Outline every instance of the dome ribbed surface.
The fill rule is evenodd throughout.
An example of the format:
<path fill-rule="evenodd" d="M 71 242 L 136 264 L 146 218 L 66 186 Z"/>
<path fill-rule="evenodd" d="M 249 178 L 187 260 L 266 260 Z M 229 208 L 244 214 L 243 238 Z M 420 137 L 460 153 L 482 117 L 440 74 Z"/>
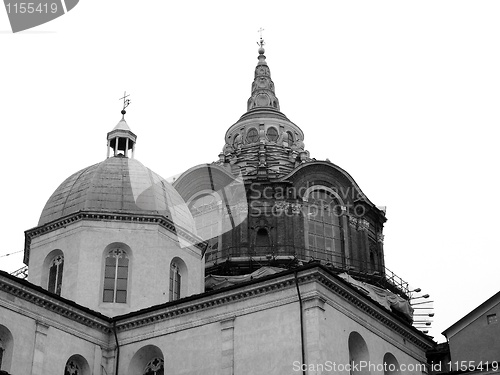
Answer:
<path fill-rule="evenodd" d="M 78 171 L 66 179 L 55 191 L 47 202 L 42 212 L 38 225 L 40 226 L 63 217 L 67 215 L 81 211 L 87 211 L 107 213 L 158 214 L 168 217 L 176 224 L 189 230 L 193 228 L 193 219 L 183 199 L 171 185 L 155 173 L 136 160 L 123 157 L 111 157 L 102 162 Z"/>

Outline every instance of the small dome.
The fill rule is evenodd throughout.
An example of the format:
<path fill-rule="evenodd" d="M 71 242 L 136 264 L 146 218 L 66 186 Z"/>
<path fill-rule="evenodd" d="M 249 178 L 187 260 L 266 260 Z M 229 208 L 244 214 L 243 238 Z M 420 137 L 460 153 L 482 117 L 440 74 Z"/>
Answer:
<path fill-rule="evenodd" d="M 108 158 L 104 161 L 81 170 L 68 177 L 55 191 L 47 202 L 40 217 L 38 225 L 40 226 L 63 217 L 67 215 L 81 211 L 87 211 L 107 213 L 151 214 L 166 216 L 176 224 L 194 233 L 194 222 L 191 214 L 186 204 L 182 198 L 172 186 L 158 175 L 136 160 L 120 156 Z"/>

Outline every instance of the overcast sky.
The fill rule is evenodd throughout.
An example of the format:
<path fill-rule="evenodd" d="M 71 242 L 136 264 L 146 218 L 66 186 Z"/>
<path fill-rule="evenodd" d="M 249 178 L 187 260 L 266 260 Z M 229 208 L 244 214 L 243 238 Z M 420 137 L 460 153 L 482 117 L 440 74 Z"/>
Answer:
<path fill-rule="evenodd" d="M 106 135 L 120 119 L 120 98 L 126 89 L 132 101 L 125 119 L 138 136 L 136 159 L 166 178 L 198 164 L 215 161 L 224 144 L 224 133 L 246 110 L 257 57 L 258 28 L 263 27 L 267 60 L 283 113 L 304 131 L 306 149 L 318 160 L 328 159 L 350 173 L 371 201 L 388 209 L 385 229 L 385 265 L 422 292 L 431 294 L 435 315 L 431 333 L 437 341 L 444 341 L 441 332 L 499 290 L 500 240 L 498 234 L 500 204 L 495 194 L 500 191 L 498 171 L 500 108 L 500 1 L 358 1 L 264 2 L 83 0 L 64 16 L 26 32 L 11 34 L 6 12 L 0 10 L 0 44 L 2 48 L 0 92 L 1 151 L 3 159 L 1 234 L 0 256 L 24 249 L 24 231 L 36 226 L 43 207 L 54 190 L 68 175 L 106 158 Z M 0 258 L 0 270 L 13 271 L 22 266 L 22 252 Z"/>

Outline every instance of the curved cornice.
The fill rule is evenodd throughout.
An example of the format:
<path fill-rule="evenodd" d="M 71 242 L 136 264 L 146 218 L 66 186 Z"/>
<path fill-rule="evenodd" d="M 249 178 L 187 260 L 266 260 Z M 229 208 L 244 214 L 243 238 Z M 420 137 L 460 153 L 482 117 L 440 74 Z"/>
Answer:
<path fill-rule="evenodd" d="M 186 202 L 197 192 L 203 190 L 210 190 L 217 191 L 225 188 L 238 179 L 238 177 L 229 172 L 223 167 L 216 164 L 200 164 L 189 169 L 180 175 L 172 184 L 172 185 Z"/>
<path fill-rule="evenodd" d="M 296 168 L 291 172 L 287 175 L 281 178 L 280 181 L 286 181 L 305 169 L 316 166 L 322 166 L 333 169 L 339 172 L 345 176 L 352 184 L 358 191 L 365 202 L 369 204 L 369 205 L 383 216 L 385 216 L 369 199 L 363 192 L 359 186 L 355 181 L 351 175 L 346 171 L 337 165 L 327 161 L 319 161 L 309 161 L 302 164 Z"/>

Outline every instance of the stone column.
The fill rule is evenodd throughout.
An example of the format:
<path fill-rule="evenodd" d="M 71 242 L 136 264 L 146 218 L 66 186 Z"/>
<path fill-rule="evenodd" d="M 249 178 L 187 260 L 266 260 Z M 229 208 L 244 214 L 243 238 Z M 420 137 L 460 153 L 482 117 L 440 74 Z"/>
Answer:
<path fill-rule="evenodd" d="M 94 360 L 92 374 L 101 374 L 101 368 L 103 365 L 103 361 L 102 350 L 100 346 L 99 345 L 95 345 L 94 350 Z"/>
<path fill-rule="evenodd" d="M 222 340 L 221 357 L 221 375 L 234 375 L 234 323 L 235 317 L 231 317 L 231 318 L 221 321 L 221 336 Z"/>
<path fill-rule="evenodd" d="M 323 363 L 324 361 L 321 357 L 321 330 L 320 323 L 323 319 L 324 307 L 326 300 L 320 296 L 316 295 L 311 296 L 306 296 L 303 300 L 303 306 L 305 318 L 305 341 L 306 363 L 312 364 Z M 308 372 L 309 375 L 314 375 L 317 373 L 313 371 L 314 372 Z"/>
<path fill-rule="evenodd" d="M 44 360 L 46 343 L 46 339 L 49 326 L 37 321 L 36 323 L 35 336 L 35 340 L 33 358 L 32 368 L 31 375 L 44 375 Z"/>

